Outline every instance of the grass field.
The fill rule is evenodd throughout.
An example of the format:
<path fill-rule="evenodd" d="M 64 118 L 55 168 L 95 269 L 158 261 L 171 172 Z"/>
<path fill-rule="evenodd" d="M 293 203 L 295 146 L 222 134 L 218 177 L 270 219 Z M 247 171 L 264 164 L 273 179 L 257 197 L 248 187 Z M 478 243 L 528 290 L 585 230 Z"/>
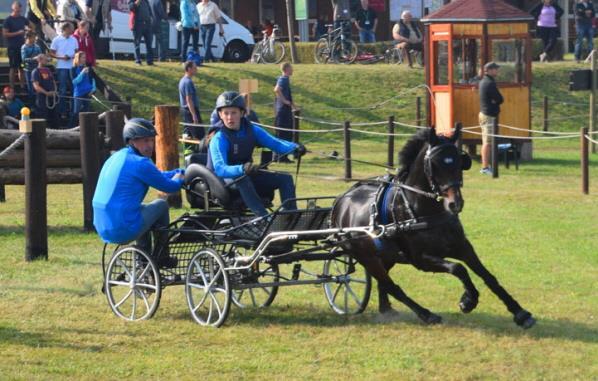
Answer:
<path fill-rule="evenodd" d="M 101 290 L 100 256 L 102 245 L 96 235 L 82 233 L 82 186 L 48 186 L 49 261 L 24 263 L 24 189 L 20 186 L 7 186 L 8 202 L 0 205 L 0 379 L 63 379 L 84 380 L 107 379 L 240 379 L 479 380 L 587 380 L 598 379 L 598 298 L 598 243 L 596 239 L 598 212 L 598 156 L 592 156 L 590 196 L 580 193 L 579 144 L 577 139 L 534 144 L 534 161 L 523 163 L 518 171 L 501 169 L 501 179 L 493 180 L 478 173 L 479 163 L 465 175 L 463 224 L 481 259 L 518 301 L 536 316 L 538 324 L 527 332 L 517 327 L 501 302 L 473 275 L 481 294 L 479 307 L 467 316 L 459 312 L 460 283 L 451 276 L 425 274 L 407 266 L 393 268 L 392 276 L 410 296 L 445 319 L 441 326 L 424 326 L 404 306 L 394 303 L 400 314 L 393 322 L 383 322 L 378 318 L 376 292 L 364 314 L 343 319 L 328 307 L 321 287 L 282 288 L 272 306 L 261 310 L 233 310 L 223 329 L 205 329 L 192 322 L 181 288 L 166 288 L 159 311 L 152 320 L 129 324 L 113 316 Z M 382 111 L 342 110 L 329 108 L 371 104 L 390 98 L 397 90 L 413 88 L 423 81 L 421 71 L 385 66 L 297 66 L 293 92 L 306 115 L 333 120 L 376 121 L 390 112 L 404 120 L 414 117 L 413 97 L 399 98 Z M 147 114 L 152 104 L 176 102 L 177 64 L 161 65 L 146 78 L 139 67 L 103 61 L 101 71 L 120 93 L 134 96 L 134 109 Z M 276 73 L 275 66 L 218 64 L 201 69 L 199 81 L 203 108 L 208 108 L 221 89 L 235 87 L 238 78 L 252 75 L 271 83 Z M 342 165 L 309 154 L 304 160 L 298 186 L 298 195 L 337 195 L 349 187 L 349 183 L 314 178 L 318 176 L 342 176 Z M 584 102 L 583 95 L 566 93 L 567 71 L 575 64 L 550 64 L 535 68 L 534 102 L 546 94 L 561 100 Z M 385 139 L 355 137 L 353 157 L 383 163 L 386 158 Z M 313 151 L 341 150 L 342 145 L 333 134 L 309 142 Z M 581 106 L 555 105 L 554 116 L 568 116 L 588 111 Z M 382 174 L 379 169 L 355 163 L 354 178 Z M 578 131 L 579 124 L 567 118 L 550 126 L 561 131 Z M 261 86 L 256 103 L 271 102 L 271 84 Z M 269 106 L 258 106 L 258 113 L 267 117 Z M 184 210 L 171 210 L 171 217 L 178 217 Z M 275 166 L 293 172 L 295 167 Z"/>

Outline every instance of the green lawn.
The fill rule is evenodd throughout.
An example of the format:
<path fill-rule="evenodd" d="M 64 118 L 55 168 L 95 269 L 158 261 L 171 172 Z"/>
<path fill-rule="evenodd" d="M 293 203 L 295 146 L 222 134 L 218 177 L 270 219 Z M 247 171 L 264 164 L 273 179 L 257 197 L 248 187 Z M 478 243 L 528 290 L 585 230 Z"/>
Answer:
<path fill-rule="evenodd" d="M 406 307 L 393 303 L 401 315 L 391 323 L 378 320 L 376 292 L 364 314 L 347 318 L 336 315 L 328 306 L 321 287 L 311 286 L 281 289 L 272 306 L 262 310 L 241 310 L 235 307 L 222 329 L 206 329 L 192 322 L 181 287 L 166 288 L 157 316 L 147 322 L 127 323 L 114 317 L 101 291 L 100 240 L 93 234 L 82 233 L 82 186 L 48 186 L 49 261 L 24 263 L 24 187 L 7 185 L 8 202 L 0 206 L 0 379 L 233 379 L 475 380 L 479 379 L 524 380 L 598 380 L 598 328 L 597 315 L 598 247 L 595 224 L 598 219 L 598 155 L 592 157 L 590 196 L 580 193 L 579 141 L 543 141 L 534 145 L 534 161 L 521 164 L 520 170 L 501 168 L 501 177 L 495 181 L 478 173 L 479 163 L 465 174 L 463 224 L 481 259 L 513 296 L 539 320 L 536 326 L 527 332 L 517 327 L 501 302 L 473 275 L 481 294 L 479 307 L 467 316 L 459 312 L 460 283 L 451 276 L 426 274 L 406 266 L 396 267 L 391 274 L 410 296 L 444 318 L 444 324 L 424 327 Z M 405 95 L 375 111 L 331 109 L 376 103 L 422 83 L 422 71 L 384 65 L 362 66 L 334 66 L 298 65 L 292 86 L 298 103 L 304 106 L 305 115 L 332 120 L 377 121 L 393 114 L 402 120 L 414 119 L 414 98 Z M 161 65 L 149 73 L 128 63 L 101 62 L 101 71 L 120 93 L 134 96 L 134 109 L 147 116 L 151 105 L 176 102 L 177 64 Z M 237 78 L 253 77 L 261 79 L 257 103 L 271 102 L 271 90 L 277 70 L 274 66 L 215 64 L 200 70 L 199 84 L 202 107 L 207 109 L 221 90 L 236 87 Z M 298 195 L 338 195 L 351 184 L 316 176 L 342 177 L 343 164 L 309 155 L 304 158 L 298 186 Z M 567 72 L 575 64 L 547 64 L 535 68 L 534 102 L 546 94 L 561 100 L 584 102 L 584 94 L 566 92 Z M 385 138 L 354 136 L 353 157 L 383 163 L 386 158 Z M 329 134 L 308 144 L 312 151 L 343 151 L 338 135 Z M 566 116 L 587 112 L 583 105 L 559 105 L 553 115 Z M 354 163 L 354 178 L 382 174 L 380 169 Z M 579 131 L 579 124 L 568 118 L 550 125 L 557 131 Z M 269 106 L 257 106 L 261 117 L 271 116 Z M 273 168 L 294 171 L 294 166 L 278 166 Z M 171 210 L 173 219 L 185 210 Z"/>

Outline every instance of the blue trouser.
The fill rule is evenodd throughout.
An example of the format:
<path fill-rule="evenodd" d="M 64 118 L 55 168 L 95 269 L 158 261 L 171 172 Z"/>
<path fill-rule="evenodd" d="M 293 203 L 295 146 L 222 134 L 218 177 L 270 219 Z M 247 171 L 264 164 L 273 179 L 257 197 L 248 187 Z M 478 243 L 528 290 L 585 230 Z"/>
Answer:
<path fill-rule="evenodd" d="M 373 30 L 361 29 L 359 32 L 360 43 L 372 43 L 376 42 L 375 38 L 375 34 Z"/>
<path fill-rule="evenodd" d="M 64 115 L 68 112 L 67 107 L 67 92 L 69 87 L 72 87 L 72 80 L 71 69 L 58 69 L 56 70 L 58 81 L 58 86 L 59 96 L 58 111 L 60 115 Z"/>
<path fill-rule="evenodd" d="M 588 51 L 593 50 L 593 30 L 592 26 L 590 23 L 586 24 L 576 24 L 576 30 L 577 36 L 574 53 L 576 61 L 581 59 L 581 50 L 584 38 L 586 38 L 588 42 L 587 41 L 588 47 Z"/>
<path fill-rule="evenodd" d="M 140 23 L 140 25 L 135 25 L 133 30 L 134 44 L 134 58 L 137 63 L 141 63 L 141 56 L 140 49 L 141 39 L 143 38 L 146 45 L 146 60 L 148 64 L 153 63 L 152 38 L 153 40 L 152 34 L 151 25 L 147 23 Z"/>
<path fill-rule="evenodd" d="M 29 103 L 30 102 L 34 101 L 35 96 L 35 92 L 33 87 L 32 76 L 32 71 L 28 70 L 24 70 L 25 74 Z"/>
<path fill-rule="evenodd" d="M 183 28 L 183 40 L 181 52 L 181 61 L 186 61 L 190 37 L 192 40 L 192 50 L 199 54 L 198 42 L 199 38 L 199 30 L 191 28 Z"/>
<path fill-rule="evenodd" d="M 287 173 L 275 173 L 262 171 L 255 175 L 250 176 L 246 176 L 232 186 L 238 189 L 245 204 L 252 212 L 258 216 L 264 216 L 268 214 L 264 206 L 260 196 L 266 196 L 274 189 L 279 189 L 281 201 L 284 205 L 284 209 L 289 210 L 297 209 L 296 200 L 284 202 L 295 198 L 295 189 L 291 175 Z"/>
<path fill-rule="evenodd" d="M 143 222 L 140 232 L 140 234 L 136 241 L 138 246 L 148 254 L 152 253 L 151 229 L 167 228 L 169 224 L 169 206 L 166 200 L 161 199 L 157 199 L 147 204 L 142 204 L 141 211 Z M 162 232 L 154 235 L 156 245 L 161 244 L 166 245 L 167 232 Z"/>
<path fill-rule="evenodd" d="M 211 46 L 213 38 L 215 31 L 215 24 L 205 24 L 201 26 L 201 34 L 202 42 L 204 49 L 204 54 L 205 60 L 213 60 L 214 58 L 211 51 Z"/>
<path fill-rule="evenodd" d="M 75 97 L 73 103 L 73 108 L 69 122 L 68 128 L 72 128 L 76 126 L 78 122 L 79 114 L 81 112 L 85 112 L 89 111 L 90 107 L 90 95 L 88 94 L 83 96 Z"/>
<path fill-rule="evenodd" d="M 164 40 L 160 22 L 158 25 L 154 25 L 155 49 L 155 54 L 160 61 L 165 61 L 167 56 L 168 46 L 168 42 Z"/>

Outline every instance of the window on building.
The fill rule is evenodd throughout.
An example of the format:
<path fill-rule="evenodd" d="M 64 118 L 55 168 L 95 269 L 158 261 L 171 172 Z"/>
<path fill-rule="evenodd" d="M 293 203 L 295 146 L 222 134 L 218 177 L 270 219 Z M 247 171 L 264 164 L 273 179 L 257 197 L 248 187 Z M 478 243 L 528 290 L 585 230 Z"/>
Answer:
<path fill-rule="evenodd" d="M 434 48 L 433 50 L 435 55 L 434 58 L 434 85 L 448 85 L 448 68 L 449 64 L 448 61 L 449 57 L 448 50 L 449 41 L 434 41 Z"/>
<path fill-rule="evenodd" d="M 501 66 L 497 77 L 497 82 L 512 83 L 526 83 L 526 62 L 525 58 L 526 54 L 525 45 L 525 39 L 511 38 L 513 39 L 495 39 L 491 40 L 491 55 L 490 60 L 495 62 Z"/>
<path fill-rule="evenodd" d="M 481 78 L 482 58 L 481 40 L 474 38 L 467 38 L 463 39 L 457 39 L 453 40 L 453 83 L 458 84 L 477 84 Z"/>

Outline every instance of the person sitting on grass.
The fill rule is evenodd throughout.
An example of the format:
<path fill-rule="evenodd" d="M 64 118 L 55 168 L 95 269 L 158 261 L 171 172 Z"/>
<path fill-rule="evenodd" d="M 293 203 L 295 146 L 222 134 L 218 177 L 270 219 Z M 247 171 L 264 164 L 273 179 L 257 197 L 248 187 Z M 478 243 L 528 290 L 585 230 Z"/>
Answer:
<path fill-rule="evenodd" d="M 146 204 L 142 203 L 150 186 L 163 192 L 170 193 L 179 191 L 183 184 L 183 170 L 160 171 L 151 160 L 154 150 L 156 131 L 154 126 L 150 121 L 140 118 L 132 118 L 127 121 L 123 130 L 123 138 L 127 146 L 113 154 L 105 163 L 101 171 L 92 203 L 94 212 L 94 226 L 105 243 L 125 244 L 133 240 L 137 240 L 137 245 L 148 254 L 152 255 L 151 230 L 169 227 L 169 207 L 166 200 L 158 199 Z M 177 259 L 169 256 L 166 247 L 157 260 L 159 266 L 170 268 L 176 267 Z M 164 231 L 156 231 L 154 238 L 157 247 L 165 244 L 169 234 Z"/>
<path fill-rule="evenodd" d="M 294 152 L 296 156 L 302 156 L 307 152 L 303 145 L 279 139 L 269 134 L 261 128 L 253 124 L 244 116 L 245 110 L 245 102 L 243 96 L 237 92 L 229 91 L 221 94 L 217 99 L 216 106 L 220 119 L 213 128 L 217 129 L 209 143 L 207 167 L 226 182 L 237 181 L 233 186 L 238 189 L 245 204 L 256 216 L 264 216 L 268 214 L 260 196 L 271 194 L 272 190 L 279 189 L 281 200 L 287 210 L 296 209 L 295 192 L 292 176 L 286 173 L 270 172 L 261 171 L 259 166 L 253 163 L 252 159 L 253 151 L 256 146 L 266 147 L 281 155 L 288 154 Z"/>

